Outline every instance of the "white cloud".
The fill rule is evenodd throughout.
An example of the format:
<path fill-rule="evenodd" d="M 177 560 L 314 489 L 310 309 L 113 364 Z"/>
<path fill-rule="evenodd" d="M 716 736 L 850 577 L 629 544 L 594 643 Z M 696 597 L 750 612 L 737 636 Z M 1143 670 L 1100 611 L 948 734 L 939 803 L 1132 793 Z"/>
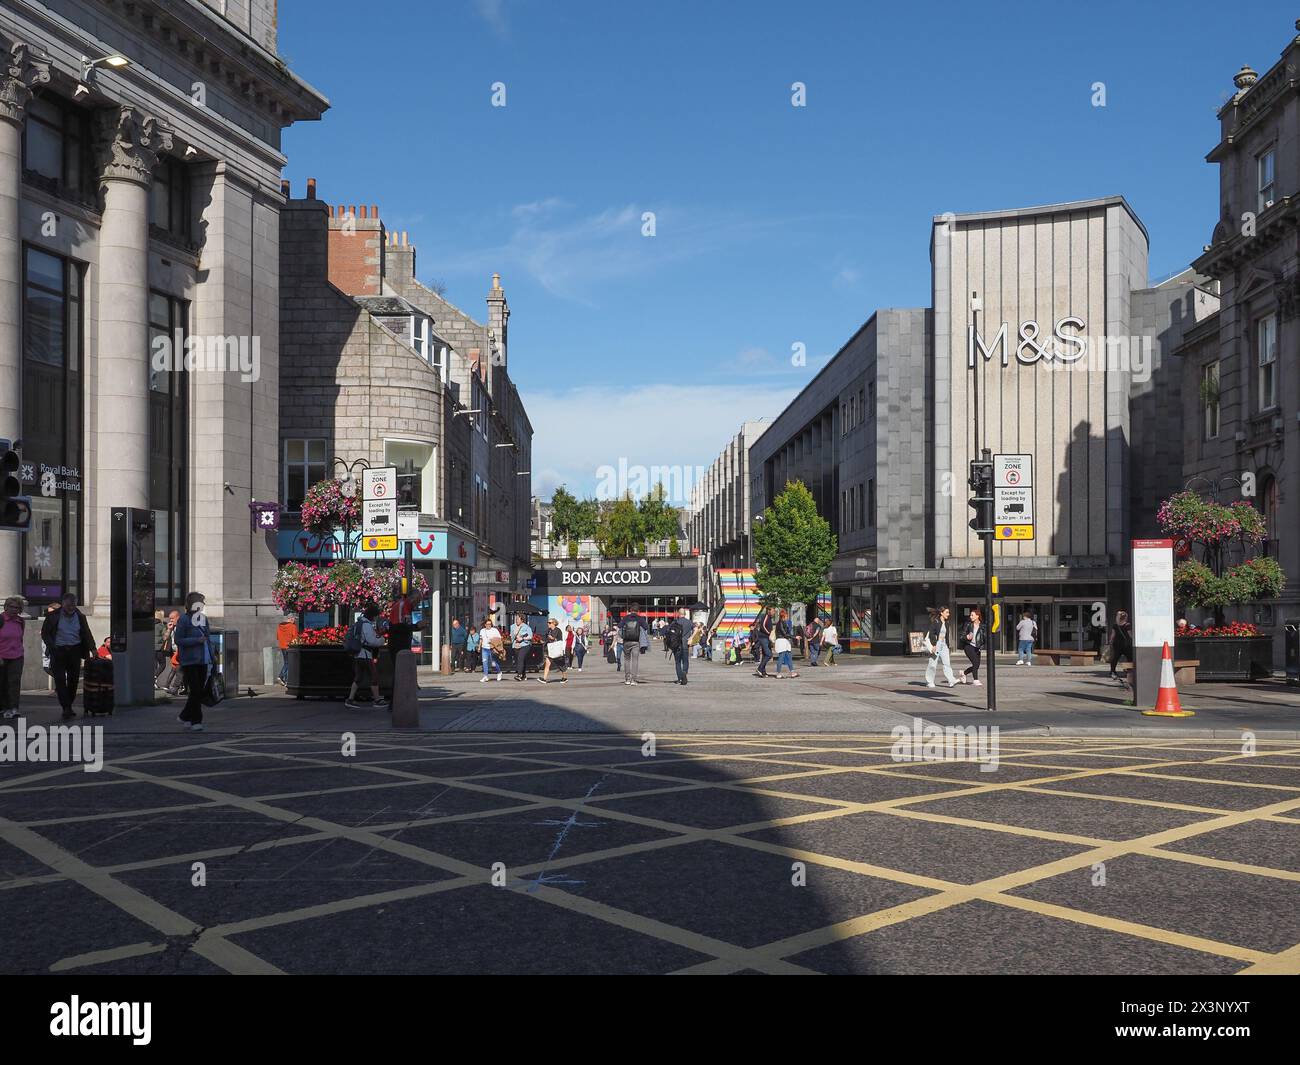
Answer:
<path fill-rule="evenodd" d="M 480 16 L 498 35 L 505 36 L 509 30 L 505 15 L 505 0 L 475 0 L 475 6 Z"/>
<path fill-rule="evenodd" d="M 694 479 L 696 466 L 708 467 L 744 421 L 777 415 L 806 381 L 802 378 L 786 386 L 756 386 L 739 383 L 725 386 L 667 385 L 622 388 L 591 386 L 558 392 L 528 390 L 526 400 L 530 419 L 534 427 L 533 454 L 539 460 L 533 466 L 558 479 L 548 487 L 563 483 L 578 496 L 594 495 L 600 482 L 598 471 L 603 465 L 618 469 L 622 459 L 628 467 L 682 467 L 682 477 Z M 549 497 L 534 474 L 534 494 Z"/>

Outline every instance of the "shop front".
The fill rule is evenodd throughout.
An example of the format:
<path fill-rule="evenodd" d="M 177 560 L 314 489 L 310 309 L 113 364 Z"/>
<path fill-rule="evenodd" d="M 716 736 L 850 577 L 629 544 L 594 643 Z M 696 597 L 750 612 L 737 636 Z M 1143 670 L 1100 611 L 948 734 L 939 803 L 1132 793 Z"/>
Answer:
<path fill-rule="evenodd" d="M 417 632 L 414 647 L 421 665 L 436 665 L 435 652 L 446 640 L 451 618 L 469 616 L 471 577 L 477 558 L 477 544 L 446 526 L 421 529 L 418 539 L 411 541 L 412 568 L 425 576 L 430 593 L 412 612 L 415 623 L 428 621 L 427 627 Z M 277 533 L 279 562 L 297 561 L 324 565 L 350 557 L 363 564 L 392 566 L 404 560 L 405 551 L 376 551 L 367 549 L 364 538 L 354 532 L 349 543 L 341 530 L 330 536 L 321 536 L 302 530 L 281 530 Z"/>
<path fill-rule="evenodd" d="M 559 560 L 533 573 L 531 602 L 565 627 L 580 626 L 598 632 L 610 618 L 615 620 L 634 610 L 651 622 L 675 616 L 680 608 L 689 607 L 699 600 L 699 559 L 628 559 L 588 561 Z"/>

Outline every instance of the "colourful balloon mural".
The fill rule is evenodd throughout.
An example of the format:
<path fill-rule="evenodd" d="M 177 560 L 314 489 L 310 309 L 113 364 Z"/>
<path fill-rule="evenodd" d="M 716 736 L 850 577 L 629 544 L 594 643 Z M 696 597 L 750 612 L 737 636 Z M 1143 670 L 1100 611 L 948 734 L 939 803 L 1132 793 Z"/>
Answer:
<path fill-rule="evenodd" d="M 562 628 L 581 626 L 590 630 L 592 623 L 592 611 L 591 596 L 587 595 L 548 596 L 548 609 L 550 616 L 555 617 Z"/>

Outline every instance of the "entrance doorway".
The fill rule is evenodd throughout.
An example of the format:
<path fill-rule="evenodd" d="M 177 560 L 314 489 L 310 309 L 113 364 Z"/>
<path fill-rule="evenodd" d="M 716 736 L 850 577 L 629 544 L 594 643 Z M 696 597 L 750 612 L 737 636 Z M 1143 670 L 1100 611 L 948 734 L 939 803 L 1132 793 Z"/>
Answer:
<path fill-rule="evenodd" d="M 1099 604 L 1095 599 L 1072 601 L 1059 601 L 1053 604 L 1054 623 L 1051 635 L 1057 642 L 1053 645 L 1062 649 L 1083 650 L 1098 650 L 1104 640 L 1105 632 L 1104 627 L 1094 623 L 1098 606 L 1103 607 L 1100 616 L 1104 618 L 1104 604 Z"/>

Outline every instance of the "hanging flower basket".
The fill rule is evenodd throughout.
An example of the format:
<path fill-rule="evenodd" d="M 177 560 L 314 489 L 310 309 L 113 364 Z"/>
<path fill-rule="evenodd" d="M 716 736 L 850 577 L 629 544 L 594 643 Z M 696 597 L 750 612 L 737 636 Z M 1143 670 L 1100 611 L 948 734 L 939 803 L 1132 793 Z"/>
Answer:
<path fill-rule="evenodd" d="M 309 488 L 302 503 L 300 513 L 301 524 L 303 529 L 319 536 L 327 536 L 338 528 L 349 528 L 359 522 L 361 514 L 360 482 L 343 482 L 333 478 L 318 482 Z"/>

